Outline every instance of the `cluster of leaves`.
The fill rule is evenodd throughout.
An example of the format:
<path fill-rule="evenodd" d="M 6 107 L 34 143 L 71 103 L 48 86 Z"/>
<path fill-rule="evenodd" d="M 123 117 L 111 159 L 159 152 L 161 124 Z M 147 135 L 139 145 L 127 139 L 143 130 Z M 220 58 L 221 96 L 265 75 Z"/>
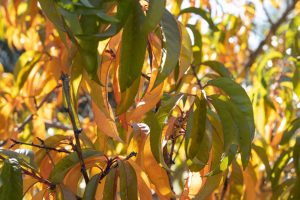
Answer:
<path fill-rule="evenodd" d="M 300 20 L 299 15 L 289 20 L 288 13 L 299 13 L 300 4 L 295 0 L 286 2 L 285 12 L 275 23 L 269 18 L 270 30 L 254 52 L 248 50 L 249 32 L 255 28 L 252 23 L 255 15 L 255 6 L 247 3 L 243 17 L 225 13 L 213 17 L 214 9 L 211 2 L 203 0 L 200 7 L 194 1 L 186 2 L 190 7 L 182 9 L 183 1 L 145 0 L 2 0 L 0 6 L 0 36 L 7 41 L 9 46 L 23 51 L 11 74 L 0 69 L 0 137 L 2 142 L 0 152 L 2 169 L 0 177 L 0 199 L 178 199 L 213 199 L 256 199 L 299 198 L 300 176 L 300 139 L 296 137 L 300 122 L 297 113 L 300 96 L 299 31 Z M 271 1 L 275 9 L 281 8 L 275 1 Z M 202 23 L 208 26 L 204 32 Z M 190 22 L 196 19 L 196 25 Z"/>

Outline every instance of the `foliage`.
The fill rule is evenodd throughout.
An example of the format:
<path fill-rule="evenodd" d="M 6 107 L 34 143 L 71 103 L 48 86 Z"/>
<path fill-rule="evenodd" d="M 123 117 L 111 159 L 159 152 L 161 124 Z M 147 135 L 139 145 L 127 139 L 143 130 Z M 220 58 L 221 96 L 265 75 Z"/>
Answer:
<path fill-rule="evenodd" d="M 0 37 L 10 48 L 21 54 L 14 66 L 0 66 L 0 129 L 1 149 L 0 199 L 194 199 L 299 199 L 300 175 L 300 137 L 297 131 L 299 127 L 300 71 L 299 51 L 300 3 L 296 0 L 282 1 L 274 0 L 243 4 L 243 13 L 230 13 L 222 9 L 234 5 L 236 1 L 221 3 L 217 1 L 147 0 L 1 0 Z M 262 40 L 254 47 L 250 32 L 262 32 Z M 264 15 L 266 24 L 260 28 L 257 19 Z M 261 14 L 256 7 L 261 7 L 265 13 Z"/>

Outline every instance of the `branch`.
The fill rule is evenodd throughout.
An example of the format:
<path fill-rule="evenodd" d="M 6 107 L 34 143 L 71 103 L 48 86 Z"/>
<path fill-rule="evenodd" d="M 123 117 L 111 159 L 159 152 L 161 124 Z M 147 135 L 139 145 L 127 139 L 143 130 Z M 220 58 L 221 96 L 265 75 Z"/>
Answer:
<path fill-rule="evenodd" d="M 19 141 L 12 139 L 10 139 L 13 143 L 9 148 L 15 147 L 14 146 L 19 144 L 20 145 L 25 145 L 35 147 L 42 149 L 54 151 L 62 153 L 65 153 L 70 154 L 71 152 L 63 148 L 61 149 L 59 149 L 52 147 L 47 146 L 43 144 L 44 145 L 40 145 L 32 143 L 27 143 Z"/>
<path fill-rule="evenodd" d="M 294 10 L 295 7 L 298 0 L 293 0 L 293 3 L 289 6 L 287 8 L 283 14 L 277 22 L 272 24 L 272 25 L 267 35 L 264 40 L 261 41 L 258 47 L 255 51 L 250 54 L 249 59 L 245 66 L 246 66 L 246 69 L 250 69 L 253 64 L 258 56 L 262 51 L 263 50 L 263 46 L 268 43 L 269 39 L 273 36 L 281 25 L 283 23 L 287 20 L 286 19 L 291 11 Z"/>
<path fill-rule="evenodd" d="M 45 121 L 45 126 L 47 129 L 50 128 L 54 128 L 64 130 L 62 131 L 72 130 L 72 128 L 61 123 L 62 122 L 55 121 L 51 122 L 53 121 Z"/>
<path fill-rule="evenodd" d="M 117 161 L 118 159 L 119 161 L 119 157 L 116 157 L 112 159 L 108 159 L 107 157 L 107 164 L 104 170 L 103 170 L 100 168 L 102 172 L 101 171 L 100 176 L 99 183 L 100 183 L 103 178 L 107 175 L 109 174 L 110 170 L 117 167 L 118 166 Z M 137 153 L 136 152 L 132 152 L 123 160 L 128 160 L 132 157 L 136 157 Z"/>
<path fill-rule="evenodd" d="M 86 185 L 89 181 L 89 179 L 86 168 L 83 158 L 81 146 L 79 136 L 82 131 L 82 129 L 81 128 L 77 126 L 75 112 L 75 110 L 73 110 L 74 104 L 71 100 L 69 78 L 67 74 L 62 73 L 61 78 L 61 79 L 63 83 L 63 90 L 64 92 L 67 105 L 67 110 L 72 124 L 75 140 L 76 144 L 75 142 L 74 151 L 76 152 L 80 162 L 81 166 L 81 172 L 84 178 Z"/>
<path fill-rule="evenodd" d="M 32 112 L 31 114 L 27 116 L 23 123 L 17 127 L 16 126 L 16 131 L 19 133 L 23 131 L 25 126 L 31 121 L 32 121 L 34 115 Z M 54 91 L 62 86 L 63 85 L 59 84 L 49 92 L 36 107 L 36 110 L 39 110 L 45 102 L 49 99 L 51 95 Z"/>

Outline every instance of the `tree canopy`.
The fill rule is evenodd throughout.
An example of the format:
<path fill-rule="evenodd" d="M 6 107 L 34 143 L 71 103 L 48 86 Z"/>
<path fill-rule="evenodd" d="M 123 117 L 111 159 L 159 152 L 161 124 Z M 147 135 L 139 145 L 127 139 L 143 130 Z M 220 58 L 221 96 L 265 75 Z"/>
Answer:
<path fill-rule="evenodd" d="M 0 199 L 50 199 L 66 200 L 79 199 L 89 200 L 98 199 L 108 200 L 163 199 L 246 199 L 300 199 L 300 95 L 300 4 L 298 0 L 209 0 L 13 0 L 1 0 L 0 6 Z"/>

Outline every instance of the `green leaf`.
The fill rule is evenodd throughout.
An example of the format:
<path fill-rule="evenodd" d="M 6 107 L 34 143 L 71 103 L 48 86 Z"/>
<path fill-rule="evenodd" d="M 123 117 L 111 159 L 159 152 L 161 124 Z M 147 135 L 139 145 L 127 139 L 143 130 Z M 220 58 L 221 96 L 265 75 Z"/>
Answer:
<path fill-rule="evenodd" d="M 162 54 L 163 52 L 162 58 L 161 65 L 159 69 L 158 75 L 155 81 L 154 86 L 153 88 L 160 84 L 161 83 L 169 76 L 176 66 L 177 65 L 180 53 L 181 43 L 181 37 L 179 28 L 177 22 L 174 17 L 169 11 L 165 10 L 162 18 L 161 25 L 163 40 L 163 49 Z"/>
<path fill-rule="evenodd" d="M 212 19 L 209 13 L 210 12 L 208 12 L 201 8 L 191 7 L 187 8 L 186 8 L 182 10 L 181 10 L 178 16 L 179 16 L 185 13 L 193 13 L 198 15 L 202 17 L 209 25 L 210 29 L 212 29 L 212 31 L 218 31 L 218 29 L 215 24 L 214 24 Z"/>
<path fill-rule="evenodd" d="M 289 179 L 288 179 L 284 181 L 280 184 L 275 187 L 272 191 L 272 196 L 271 200 L 277 200 L 281 198 L 286 199 L 287 199 L 290 193 L 290 188 L 295 184 L 296 180 L 295 178 L 291 178 Z M 287 198 L 284 198 L 285 197 Z"/>
<path fill-rule="evenodd" d="M 149 3 L 149 8 L 147 12 L 145 21 L 143 25 L 143 27 L 144 31 L 148 33 L 153 30 L 157 26 L 161 19 L 163 15 L 165 8 L 165 0 L 150 0 Z"/>
<path fill-rule="evenodd" d="M 199 145 L 202 141 L 203 138 L 205 134 L 206 122 L 206 114 L 207 110 L 206 106 L 206 101 L 202 95 L 200 98 L 196 97 L 194 105 L 190 110 L 187 123 L 186 134 L 185 146 L 187 158 L 192 159 L 196 156 L 199 150 Z"/>
<path fill-rule="evenodd" d="M 23 153 L 19 153 L 11 150 L 4 149 L 0 149 L 0 154 L 8 158 L 13 158 L 17 160 L 19 164 L 27 168 L 29 168 L 34 171 L 35 169 L 36 171 L 36 165 L 34 161 L 33 162 L 32 157 L 27 155 Z"/>
<path fill-rule="evenodd" d="M 16 64 L 16 66 L 14 70 L 14 76 L 16 80 L 16 85 L 17 85 L 19 89 L 21 89 L 26 81 L 28 76 L 33 68 L 40 59 L 42 54 L 40 52 L 34 51 L 27 51 L 21 55 L 18 60 Z"/>
<path fill-rule="evenodd" d="M 275 162 L 271 172 L 271 181 L 272 189 L 276 189 L 275 188 L 278 184 L 281 174 L 283 171 L 286 165 L 292 157 L 292 150 L 290 149 L 291 150 L 283 151 L 279 157 Z"/>
<path fill-rule="evenodd" d="M 271 168 L 269 163 L 268 156 L 266 152 L 266 149 L 263 147 L 258 146 L 256 145 L 252 145 L 253 150 L 254 150 L 259 157 L 263 163 L 265 167 L 268 179 L 270 178 L 271 174 Z"/>
<path fill-rule="evenodd" d="M 175 106 L 176 106 L 178 102 L 183 96 L 182 94 L 177 94 L 179 95 L 175 95 L 166 100 L 162 100 L 161 104 L 158 110 L 155 115 L 156 115 L 157 120 L 158 120 L 161 127 L 162 127 L 164 123 L 165 123 L 167 118 L 172 111 Z"/>
<path fill-rule="evenodd" d="M 4 161 L 4 163 L 0 177 L 1 182 L 0 193 L 0 199 L 15 200 L 22 200 L 23 196 L 23 183 L 21 169 L 16 159 L 9 159 Z"/>
<path fill-rule="evenodd" d="M 145 120 L 144 118 L 144 123 L 148 125 L 150 129 L 150 144 L 152 153 L 158 163 L 160 163 L 164 168 L 168 169 L 168 167 L 164 160 L 161 143 L 162 145 L 162 126 L 160 125 L 158 120 L 154 113 L 151 111 L 149 111 L 146 115 Z"/>
<path fill-rule="evenodd" d="M 221 77 L 216 79 L 208 81 L 208 85 L 211 85 L 217 87 L 221 89 L 230 97 L 230 101 L 234 103 L 237 107 L 247 119 L 248 125 L 250 131 L 251 137 L 251 141 L 254 137 L 254 133 L 255 129 L 254 122 L 253 111 L 252 104 L 245 90 L 238 84 L 232 80 L 228 78 L 224 77 Z"/>
<path fill-rule="evenodd" d="M 54 0 L 39 0 L 40 5 L 42 9 L 45 14 L 49 19 L 55 26 L 58 30 L 63 31 L 65 31 L 65 26 L 64 21 L 58 9 L 57 5 Z"/>
<path fill-rule="evenodd" d="M 236 154 L 237 154 L 238 146 L 234 144 L 232 144 L 229 148 L 228 152 L 224 153 L 221 159 L 221 160 L 220 164 L 207 174 L 204 176 L 214 176 L 227 170 L 228 168 L 231 164 L 234 159 Z"/>
<path fill-rule="evenodd" d="M 221 63 L 217 61 L 206 61 L 200 64 L 204 65 L 209 66 L 209 67 L 220 75 L 220 76 L 225 77 L 231 78 L 232 76 L 228 69 Z"/>
<path fill-rule="evenodd" d="M 192 30 L 194 38 L 193 53 L 193 59 L 194 57 L 193 64 L 194 66 L 198 66 L 202 61 L 202 37 L 200 33 L 195 25 L 187 24 L 186 26 Z"/>
<path fill-rule="evenodd" d="M 118 166 L 120 179 L 120 194 L 121 200 L 137 200 L 138 198 L 137 179 L 135 171 L 131 165 L 128 162 L 119 160 L 118 162 Z"/>
<path fill-rule="evenodd" d="M 199 149 L 197 154 L 192 160 L 188 159 L 187 162 L 189 169 L 193 172 L 198 172 L 206 166 L 209 159 L 210 152 L 212 145 L 212 136 L 210 132 L 209 131 L 205 131 L 204 137 L 199 145 Z"/>
<path fill-rule="evenodd" d="M 297 137 L 296 140 L 296 144 L 294 145 L 293 152 L 293 157 L 294 167 L 298 178 L 300 179 L 300 137 Z"/>
<path fill-rule="evenodd" d="M 220 99 L 214 95 L 209 97 L 213 100 L 211 102 L 218 114 L 222 125 L 224 142 L 224 150 L 227 151 L 228 151 L 231 144 L 239 144 L 238 138 L 239 134 L 237 125 L 236 125 L 231 113 L 232 111 L 229 109 L 228 104 L 226 101 Z"/>
<path fill-rule="evenodd" d="M 116 189 L 117 176 L 116 175 L 116 169 L 112 169 L 106 177 L 105 182 L 104 191 L 105 191 L 103 195 L 103 200 L 113 200 L 115 199 Z"/>
<path fill-rule="evenodd" d="M 77 164 L 81 162 L 80 161 L 78 157 L 76 152 L 73 152 L 60 160 L 54 167 L 49 177 L 49 179 L 52 183 L 56 184 L 61 183 L 68 171 L 72 168 Z M 87 159 L 87 158 L 99 156 L 103 156 L 103 154 L 101 152 L 93 150 L 83 150 L 82 153 L 83 159 Z"/>
<path fill-rule="evenodd" d="M 101 176 L 101 174 L 97 174 L 93 176 L 88 183 L 85 189 L 84 196 L 83 195 L 83 200 L 95 200 L 96 192 Z M 107 191 L 104 192 L 107 193 Z"/>
<path fill-rule="evenodd" d="M 288 143 L 294 134 L 296 134 L 298 129 L 300 128 L 300 118 L 296 118 L 298 119 L 293 120 L 288 126 L 286 130 L 284 131 L 283 136 L 281 140 L 281 145 Z"/>
<path fill-rule="evenodd" d="M 124 27 L 123 32 L 121 46 L 120 65 L 118 71 L 119 83 L 121 94 L 121 104 L 117 108 L 117 114 L 120 114 L 124 112 L 134 103 L 134 99 L 136 94 L 138 90 L 139 82 L 140 78 L 146 51 L 147 43 L 147 35 L 141 28 L 141 27 L 145 20 L 144 14 L 138 2 L 135 2 L 133 9 Z"/>
<path fill-rule="evenodd" d="M 292 81 L 293 81 L 293 86 L 295 94 L 299 97 L 297 98 L 300 99 L 300 63 L 299 61 L 295 63 L 295 70 Z"/>

